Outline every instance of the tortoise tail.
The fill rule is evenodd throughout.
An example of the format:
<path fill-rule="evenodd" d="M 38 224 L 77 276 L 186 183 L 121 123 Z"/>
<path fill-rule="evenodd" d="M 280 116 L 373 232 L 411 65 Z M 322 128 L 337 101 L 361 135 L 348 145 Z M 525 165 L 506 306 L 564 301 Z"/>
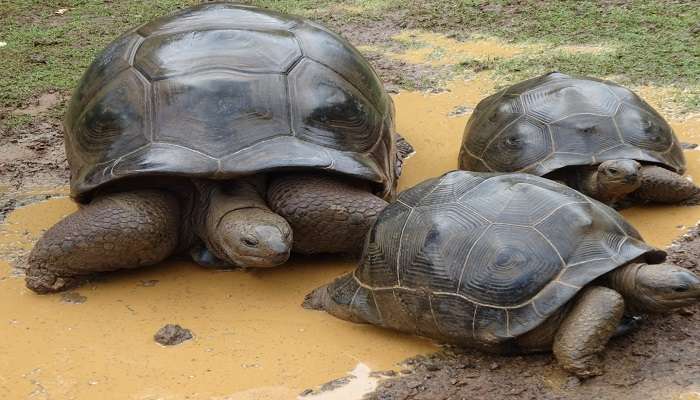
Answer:
<path fill-rule="evenodd" d="M 328 305 L 331 300 L 328 291 L 328 285 L 325 285 L 315 289 L 311 292 L 306 295 L 302 305 L 303 308 L 322 311 L 327 309 Z"/>
<path fill-rule="evenodd" d="M 366 298 L 367 290 L 360 287 L 354 278 L 352 273 L 348 273 L 339 277 L 329 284 L 320 287 L 307 294 L 302 305 L 304 308 L 324 311 L 338 318 L 353 322 L 362 323 L 367 323 L 363 306 L 365 302 L 360 299 Z"/>

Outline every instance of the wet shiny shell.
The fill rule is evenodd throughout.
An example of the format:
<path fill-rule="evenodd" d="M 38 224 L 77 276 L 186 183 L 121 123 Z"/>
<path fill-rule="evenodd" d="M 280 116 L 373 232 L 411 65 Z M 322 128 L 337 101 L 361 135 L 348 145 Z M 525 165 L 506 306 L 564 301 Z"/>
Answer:
<path fill-rule="evenodd" d="M 376 182 L 383 196 L 391 192 L 394 180 L 393 105 L 372 68 L 350 44 L 324 27 L 302 19 L 247 6 L 221 3 L 193 7 L 143 25 L 116 39 L 96 59 L 86 72 L 74 95 L 65 120 L 67 153 L 72 175 L 72 194 L 78 197 L 103 184 L 125 177 L 162 174 L 222 179 L 282 168 L 318 168 L 354 176 Z"/>
<path fill-rule="evenodd" d="M 457 171 L 424 182 L 404 192 L 382 212 L 368 236 L 362 261 L 352 279 L 340 280 L 329 291 L 335 303 L 347 305 L 369 323 L 411 332 L 459 344 L 500 344 L 535 328 L 567 302 L 583 287 L 598 277 L 644 254 L 654 262 L 662 261 L 666 254 L 645 244 L 636 230 L 614 210 L 563 185 L 529 174 L 495 174 Z"/>
<path fill-rule="evenodd" d="M 685 170 L 685 161 L 680 144 L 668 123 L 650 106 L 633 92 L 611 82 L 588 78 L 573 77 L 559 73 L 552 73 L 521 82 L 482 100 L 477 106 L 466 126 L 459 158 L 460 168 L 471 171 L 526 172 L 541 176 L 563 167 L 581 165 L 592 165 L 608 160 L 624 158 L 660 164 L 682 174 Z"/>

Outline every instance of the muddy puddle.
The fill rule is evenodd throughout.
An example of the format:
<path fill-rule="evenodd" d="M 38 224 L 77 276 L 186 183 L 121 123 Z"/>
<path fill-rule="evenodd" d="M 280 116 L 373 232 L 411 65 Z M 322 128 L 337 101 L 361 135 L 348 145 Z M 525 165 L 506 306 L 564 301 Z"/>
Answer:
<path fill-rule="evenodd" d="M 358 399 L 377 385 L 371 371 L 400 370 L 402 359 L 439 350 L 437 346 L 426 340 L 368 326 L 347 323 L 322 313 L 304 310 L 299 306 L 306 292 L 355 266 L 353 261 L 334 258 L 298 258 L 276 270 L 253 273 L 210 271 L 184 260 L 171 260 L 154 267 L 114 274 L 79 288 L 69 295 L 38 296 L 25 289 L 23 279 L 13 274 L 10 262 L 19 260 L 43 231 L 76 208 L 65 196 L 22 206 L 8 215 L 0 229 L 0 336 L 4 338 L 0 345 L 0 363 L 0 398 L 65 399 L 121 398 L 126 399 L 205 399 L 234 400 L 295 399 L 302 392 L 338 378 L 349 376 L 347 383 L 334 390 L 303 397 L 311 399 Z M 448 91 L 440 93 L 404 92 L 395 95 L 398 129 L 413 145 L 418 153 L 406 163 L 400 185 L 402 189 L 455 168 L 463 127 L 478 101 L 494 91 L 495 84 L 486 72 L 476 74 L 470 79 L 447 83 Z M 650 243 L 663 248 L 700 219 L 700 207 L 651 207 L 626 209 L 624 213 Z M 162 347 L 153 341 L 153 333 L 169 322 L 191 329 L 194 339 L 172 347 Z M 700 120 L 671 121 L 682 141 L 700 142 Z M 700 181 L 700 150 L 687 150 L 689 175 Z M 480 55 L 508 57 L 520 50 L 504 46 L 499 52 Z M 499 46 L 481 41 L 468 50 L 473 57 L 479 48 Z M 16 197 L 41 195 L 43 188 L 27 193 L 16 193 Z M 423 63 L 427 56 L 422 55 L 410 60 Z"/>

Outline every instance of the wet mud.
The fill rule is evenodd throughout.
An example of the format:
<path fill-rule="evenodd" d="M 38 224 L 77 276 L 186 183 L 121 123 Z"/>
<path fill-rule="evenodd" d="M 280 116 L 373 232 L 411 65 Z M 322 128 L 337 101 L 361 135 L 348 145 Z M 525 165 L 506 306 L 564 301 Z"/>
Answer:
<path fill-rule="evenodd" d="M 184 259 L 172 259 L 152 268 L 109 274 L 66 295 L 37 296 L 26 289 L 21 275 L 27 252 L 43 231 L 77 208 L 66 196 L 68 175 L 59 116 L 41 109 L 22 130 L 0 124 L 0 311 L 0 335 L 8 339 L 0 343 L 2 358 L 14 361 L 0 365 L 0 398 L 30 398 L 239 399 L 330 399 L 371 399 L 526 398 L 641 398 L 692 399 L 700 390 L 700 310 L 690 309 L 669 316 L 648 318 L 636 333 L 612 343 L 605 356 L 609 374 L 584 382 L 566 376 L 549 355 L 498 357 L 456 349 L 442 349 L 428 340 L 338 320 L 322 313 L 305 310 L 299 306 L 306 292 L 355 267 L 355 260 L 333 257 L 295 258 L 281 269 L 258 272 L 206 270 Z M 514 55 L 523 49 L 488 42 L 488 37 L 469 42 L 408 30 L 399 15 L 389 15 L 381 29 L 368 22 L 331 21 L 331 25 L 355 43 L 362 45 L 392 93 L 397 106 L 397 128 L 416 148 L 417 154 L 406 162 L 400 189 L 455 168 L 463 127 L 477 102 L 497 89 L 498 83 L 487 68 L 455 75 L 454 62 L 463 57 L 477 60 Z M 665 248 L 700 220 L 699 207 L 659 206 L 631 208 L 623 212 L 650 243 Z M 671 259 L 698 272 L 700 235 L 695 231 L 671 247 Z M 174 320 L 196 333 L 196 337 L 171 348 L 153 342 L 153 333 Z M 700 144 L 700 118 L 686 117 L 671 120 L 682 141 Z M 688 148 L 689 175 L 700 181 L 700 151 Z M 435 49 L 446 48 L 461 55 L 443 63 Z M 648 99 L 656 108 L 663 104 L 663 96 Z M 39 98 L 21 110 L 42 106 Z"/>

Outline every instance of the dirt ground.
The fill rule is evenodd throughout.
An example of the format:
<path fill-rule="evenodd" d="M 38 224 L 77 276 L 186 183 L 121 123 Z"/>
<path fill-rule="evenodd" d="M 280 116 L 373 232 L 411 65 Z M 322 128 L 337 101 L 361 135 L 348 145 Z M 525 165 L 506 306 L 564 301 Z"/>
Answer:
<path fill-rule="evenodd" d="M 649 316 L 634 333 L 612 341 L 605 355 L 606 375 L 582 382 L 563 373 L 549 354 L 514 357 L 489 356 L 475 351 L 450 348 L 430 356 L 406 360 L 402 373 L 382 381 L 377 390 L 365 398 L 387 400 L 416 399 L 588 399 L 627 399 L 658 398 L 684 400 L 700 400 L 700 312 L 696 307 L 665 316 Z M 11 114 L 28 116 L 32 122 L 20 128 L 7 125 L 7 118 L 0 118 L 0 222 L 12 209 L 64 193 L 69 177 L 63 145 L 60 111 L 64 109 L 70 93 L 50 92 L 32 99 L 16 110 L 0 110 L 0 116 Z M 449 66 L 419 65 L 386 57 L 379 51 L 365 51 L 367 57 L 380 74 L 390 92 L 394 93 L 404 88 L 436 92 L 444 90 L 442 83 L 455 72 Z M 330 11 L 321 15 L 323 20 L 353 43 L 371 48 L 375 46 L 400 50 L 401 45 L 389 38 L 417 24 L 406 20 L 402 13 L 386 14 L 381 26 L 371 21 L 349 20 L 336 16 Z M 700 273 L 700 231 L 696 229 L 676 242 L 669 251 L 671 261 Z"/>

